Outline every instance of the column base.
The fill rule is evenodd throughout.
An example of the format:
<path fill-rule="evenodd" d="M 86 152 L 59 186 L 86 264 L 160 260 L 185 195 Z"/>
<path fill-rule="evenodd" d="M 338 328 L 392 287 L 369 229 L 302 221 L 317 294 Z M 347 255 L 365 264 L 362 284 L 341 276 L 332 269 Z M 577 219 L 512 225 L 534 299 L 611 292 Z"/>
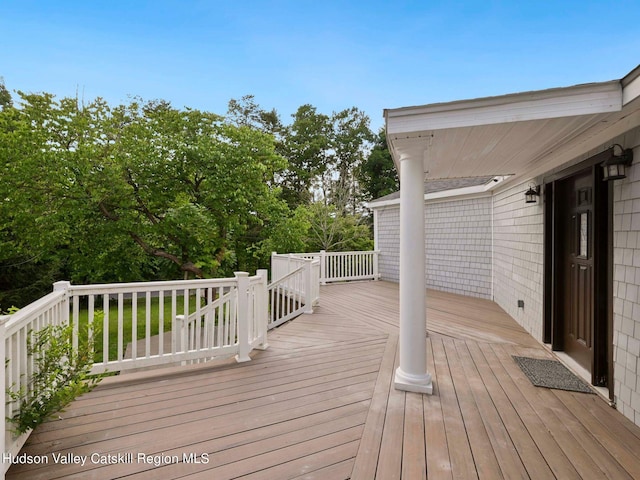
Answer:
<path fill-rule="evenodd" d="M 394 386 L 396 390 L 406 391 L 418 393 L 429 394 L 433 394 L 433 387 L 431 375 L 427 373 L 423 375 L 418 375 L 408 374 L 402 371 L 400 367 L 398 367 L 395 373 Z"/>

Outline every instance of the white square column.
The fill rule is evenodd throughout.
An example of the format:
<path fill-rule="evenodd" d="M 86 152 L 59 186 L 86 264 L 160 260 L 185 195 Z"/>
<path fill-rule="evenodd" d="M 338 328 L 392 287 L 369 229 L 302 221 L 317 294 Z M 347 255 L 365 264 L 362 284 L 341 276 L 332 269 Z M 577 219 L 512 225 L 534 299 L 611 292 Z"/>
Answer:
<path fill-rule="evenodd" d="M 431 375 L 426 371 L 426 320 L 425 243 L 424 204 L 424 176 L 422 158 L 411 158 L 401 157 L 400 162 L 400 311 L 399 337 L 400 364 L 395 373 L 394 385 L 396 389 L 405 391 L 432 394 L 433 388 Z"/>

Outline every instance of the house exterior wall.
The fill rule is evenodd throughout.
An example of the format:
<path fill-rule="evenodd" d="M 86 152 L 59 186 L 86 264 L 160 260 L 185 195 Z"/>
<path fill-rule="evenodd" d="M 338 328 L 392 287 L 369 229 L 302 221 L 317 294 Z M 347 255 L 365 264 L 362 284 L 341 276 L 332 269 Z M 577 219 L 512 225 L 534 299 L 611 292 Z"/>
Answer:
<path fill-rule="evenodd" d="M 486 197 L 461 199 L 437 202 L 427 202 L 425 210 L 425 237 L 426 279 L 428 288 L 491 299 L 491 197 Z M 399 275 L 399 205 L 394 205 L 377 209 L 376 220 L 377 242 L 376 249 L 380 251 L 379 262 L 379 271 L 383 280 L 398 281 Z"/>
<path fill-rule="evenodd" d="M 625 136 L 622 145 L 629 146 L 634 145 L 634 163 L 629 171 L 626 179 L 615 181 L 614 190 L 614 216 L 613 220 L 614 236 L 613 284 L 614 348 L 614 390 L 618 409 L 629 419 L 640 425 L 640 128 Z"/>
<path fill-rule="evenodd" d="M 378 269 L 381 279 L 394 282 L 399 282 L 399 240 L 400 226 L 399 205 L 393 205 L 376 209 L 374 229 L 376 233 L 375 238 L 375 249 L 380 252 L 378 260 Z"/>
<path fill-rule="evenodd" d="M 426 244 L 425 248 L 427 284 L 430 288 L 482 298 L 491 298 L 492 289 L 491 254 L 491 196 L 477 198 L 463 199 L 435 203 L 429 202 L 425 208 L 425 226 Z"/>
<path fill-rule="evenodd" d="M 511 187 L 494 195 L 493 200 L 494 252 L 493 250 L 494 300 L 536 339 L 542 342 L 543 334 L 543 274 L 544 270 L 543 245 L 543 204 L 540 198 L 536 204 L 526 204 L 524 194 L 530 183 L 540 184 L 532 180 Z M 524 300 L 524 308 L 518 308 L 518 300 Z"/>
<path fill-rule="evenodd" d="M 524 193 L 530 183 L 541 185 L 543 178 L 534 178 L 516 185 L 510 185 L 486 198 L 464 199 L 428 203 L 425 209 L 426 231 L 427 287 L 492 299 L 540 342 L 543 338 L 544 300 L 544 262 L 543 203 L 525 204 Z M 640 426 L 640 126 L 568 163 L 549 172 L 545 176 L 561 171 L 598 153 L 614 142 L 634 148 L 634 161 L 625 180 L 616 180 L 613 185 L 613 332 L 614 391 L 618 411 Z M 377 248 L 380 252 L 379 269 L 384 280 L 399 281 L 399 205 L 377 208 Z M 518 300 L 524 300 L 524 308 L 518 308 Z M 478 291 L 472 291 L 472 285 L 477 285 Z M 478 262 L 479 257 L 490 263 Z M 455 271 L 455 277 L 446 273 Z"/>
<path fill-rule="evenodd" d="M 618 410 L 636 424 L 640 426 L 640 127 L 608 143 L 619 143 L 627 147 L 634 147 L 634 163 L 630 169 L 626 179 L 614 181 L 613 235 L 613 331 L 614 393 Z M 494 238 L 494 300 L 537 339 L 542 342 L 544 313 L 543 279 L 543 202 L 533 205 L 525 205 L 523 195 L 529 182 L 524 183 L 494 194 L 493 206 Z M 558 172 L 604 150 L 604 145 L 567 164 L 546 174 Z M 525 299 L 525 309 L 517 308 L 517 299 Z M 543 179 L 533 179 L 530 183 L 541 184 Z"/>

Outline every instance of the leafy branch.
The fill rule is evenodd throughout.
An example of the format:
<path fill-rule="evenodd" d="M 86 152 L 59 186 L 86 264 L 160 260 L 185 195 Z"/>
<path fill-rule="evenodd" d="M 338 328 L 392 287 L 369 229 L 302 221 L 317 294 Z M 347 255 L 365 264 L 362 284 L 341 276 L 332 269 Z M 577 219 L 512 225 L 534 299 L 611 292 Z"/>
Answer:
<path fill-rule="evenodd" d="M 77 351 L 72 348 L 72 326 L 49 325 L 28 337 L 27 348 L 28 356 L 34 360 L 35 368 L 27 386 L 15 391 L 11 388 L 7 389 L 7 394 L 13 402 L 19 402 L 19 411 L 9 421 L 14 424 L 16 433 L 21 434 L 35 428 L 56 413 L 61 411 L 72 401 L 79 396 L 92 390 L 102 380 L 102 375 L 90 375 L 93 362 L 91 348 L 92 336 L 79 340 Z"/>

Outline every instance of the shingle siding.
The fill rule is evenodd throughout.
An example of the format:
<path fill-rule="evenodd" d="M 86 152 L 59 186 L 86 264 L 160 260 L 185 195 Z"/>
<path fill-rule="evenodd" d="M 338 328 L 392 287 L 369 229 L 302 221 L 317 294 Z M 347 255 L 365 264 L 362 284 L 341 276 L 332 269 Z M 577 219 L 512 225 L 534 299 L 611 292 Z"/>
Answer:
<path fill-rule="evenodd" d="M 491 197 L 427 203 L 425 210 L 425 232 L 426 280 L 428 288 L 485 298 L 491 298 Z M 377 249 L 380 250 L 379 269 L 382 280 L 399 281 L 399 206 L 395 205 L 379 209 L 377 215 Z"/>
<path fill-rule="evenodd" d="M 634 149 L 634 164 L 630 168 L 626 179 L 614 182 L 614 215 L 613 219 L 614 239 L 613 279 L 614 353 L 614 391 L 617 401 L 617 408 L 629 419 L 640 425 L 640 145 Z M 640 144 L 640 128 L 627 135 L 622 143 L 627 146 Z"/>
<path fill-rule="evenodd" d="M 399 282 L 399 234 L 400 228 L 399 205 L 379 209 L 377 212 L 377 222 L 376 226 L 377 232 L 377 243 L 376 248 L 379 252 L 379 273 L 382 280 Z"/>
<path fill-rule="evenodd" d="M 491 298 L 491 197 L 478 198 L 431 203 L 427 204 L 425 209 L 426 261 L 426 272 L 427 284 L 429 288 L 484 298 Z"/>
<path fill-rule="evenodd" d="M 494 290 L 494 300 L 521 325 L 538 340 L 542 341 L 543 313 L 543 208 L 541 200 L 534 204 L 525 204 L 524 193 L 530 182 L 523 182 L 493 196 L 494 250 L 493 254 Z M 524 308 L 518 308 L 518 300 L 524 300 Z"/>

